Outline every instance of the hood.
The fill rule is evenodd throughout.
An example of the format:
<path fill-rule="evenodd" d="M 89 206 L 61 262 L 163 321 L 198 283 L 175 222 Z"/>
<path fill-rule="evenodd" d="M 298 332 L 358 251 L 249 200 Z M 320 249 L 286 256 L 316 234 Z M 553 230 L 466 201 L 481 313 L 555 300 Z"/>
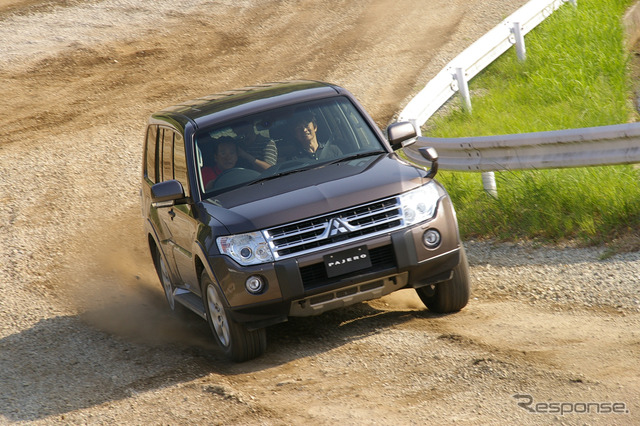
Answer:
<path fill-rule="evenodd" d="M 424 171 L 399 159 L 396 154 L 386 154 L 332 164 L 284 176 L 256 184 L 236 189 L 207 200 L 203 204 L 208 214 L 218 220 L 233 234 L 259 230 L 343 209 L 401 193 L 417 187 L 423 184 Z"/>

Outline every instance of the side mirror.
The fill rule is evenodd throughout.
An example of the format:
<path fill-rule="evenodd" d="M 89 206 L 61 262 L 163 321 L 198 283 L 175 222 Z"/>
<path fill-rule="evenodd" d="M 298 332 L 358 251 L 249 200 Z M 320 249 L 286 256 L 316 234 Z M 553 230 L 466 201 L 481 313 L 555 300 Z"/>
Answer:
<path fill-rule="evenodd" d="M 426 178 L 433 178 L 437 174 L 438 168 L 438 155 L 436 150 L 432 147 L 422 147 L 418 149 L 418 150 L 422 157 L 431 162 L 431 166 L 427 174 Z"/>
<path fill-rule="evenodd" d="M 151 188 L 151 200 L 154 207 L 169 207 L 174 205 L 177 201 L 185 198 L 183 186 L 178 180 L 169 180 L 155 184 Z"/>
<path fill-rule="evenodd" d="M 392 124 L 388 126 L 387 131 L 388 140 L 391 145 L 393 150 L 397 150 L 405 146 L 407 146 L 415 142 L 415 138 L 417 137 L 417 133 L 415 128 L 413 124 L 409 122 L 398 122 Z M 408 142 L 403 145 L 404 141 L 410 141 Z"/>

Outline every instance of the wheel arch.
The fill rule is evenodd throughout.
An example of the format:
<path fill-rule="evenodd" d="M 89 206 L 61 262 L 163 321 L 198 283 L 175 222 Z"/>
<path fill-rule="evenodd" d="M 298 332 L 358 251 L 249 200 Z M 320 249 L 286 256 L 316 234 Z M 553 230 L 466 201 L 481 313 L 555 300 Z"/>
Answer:
<path fill-rule="evenodd" d="M 158 273 L 159 271 L 158 256 L 164 256 L 160 247 L 155 230 L 151 224 L 147 222 L 145 227 L 147 235 L 147 243 L 150 254 L 155 268 Z"/>
<path fill-rule="evenodd" d="M 203 296 L 204 290 L 202 287 L 202 276 L 205 271 L 213 283 L 218 287 L 225 302 L 228 307 L 228 301 L 225 293 L 216 274 L 208 260 L 207 252 L 201 242 L 197 241 L 194 245 L 193 262 L 193 266 L 196 274 L 198 287 L 200 291 L 200 295 Z"/>

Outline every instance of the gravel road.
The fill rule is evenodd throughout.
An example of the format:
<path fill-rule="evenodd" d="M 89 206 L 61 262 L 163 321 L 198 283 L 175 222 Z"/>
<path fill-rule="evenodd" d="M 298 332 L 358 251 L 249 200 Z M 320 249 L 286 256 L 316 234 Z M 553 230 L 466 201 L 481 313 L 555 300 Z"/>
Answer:
<path fill-rule="evenodd" d="M 229 364 L 214 345 L 206 324 L 194 315 L 170 316 L 144 244 L 138 200 L 141 148 L 146 117 L 153 111 L 181 100 L 259 82 L 299 78 L 327 80 L 351 89 L 382 127 L 447 62 L 526 1 L 522 0 L 381 0 L 371 2 L 292 0 L 82 1 L 0 0 L 0 109 L 4 119 L 0 131 L 0 345 L 0 423 L 67 424 L 304 424 L 549 424 L 637 424 L 640 420 L 640 251 L 611 254 L 607 247 L 550 246 L 521 242 L 466 241 L 474 290 L 469 306 L 455 315 L 431 315 L 410 290 L 313 318 L 298 318 L 269 329 L 269 348 L 264 356 L 247 364 Z M 531 398 L 538 414 L 521 406 Z M 563 413 L 552 412 L 555 404 L 564 403 Z"/>

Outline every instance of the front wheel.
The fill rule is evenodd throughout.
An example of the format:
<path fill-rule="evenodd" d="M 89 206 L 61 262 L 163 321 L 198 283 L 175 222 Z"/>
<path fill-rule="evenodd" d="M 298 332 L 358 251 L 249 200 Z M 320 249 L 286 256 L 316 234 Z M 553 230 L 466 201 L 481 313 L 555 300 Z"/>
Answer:
<path fill-rule="evenodd" d="M 436 284 L 432 286 L 421 287 L 416 289 L 417 294 L 428 309 L 433 312 L 440 313 L 447 313 L 456 312 L 465 307 L 468 302 L 470 295 L 470 282 L 468 262 L 464 248 L 461 245 L 460 254 L 460 262 L 453 270 L 453 276 L 450 280 Z"/>
<path fill-rule="evenodd" d="M 264 328 L 255 330 L 249 330 L 243 324 L 235 322 L 229 314 L 228 310 L 225 306 L 220 290 L 212 281 L 207 273 L 203 272 L 201 281 L 203 294 L 203 299 L 206 311 L 207 321 L 218 343 L 223 350 L 226 357 L 235 362 L 243 362 L 257 357 L 263 354 L 266 349 L 266 332 Z"/>

